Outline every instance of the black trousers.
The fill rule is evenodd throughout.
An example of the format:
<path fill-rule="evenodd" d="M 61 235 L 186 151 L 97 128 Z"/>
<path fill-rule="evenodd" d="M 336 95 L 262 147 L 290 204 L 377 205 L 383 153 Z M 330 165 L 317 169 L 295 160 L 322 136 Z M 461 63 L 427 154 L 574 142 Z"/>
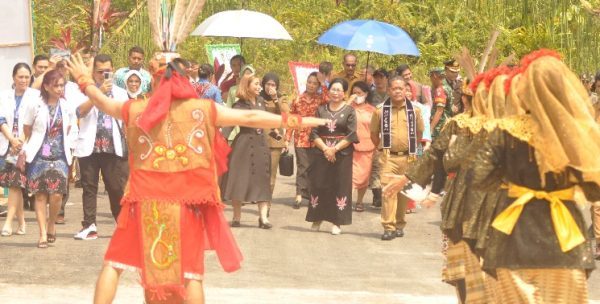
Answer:
<path fill-rule="evenodd" d="M 82 198 L 84 218 L 81 226 L 86 227 L 96 223 L 97 203 L 97 196 L 99 180 L 99 174 L 102 174 L 105 187 L 109 197 L 111 212 L 115 220 L 117 219 L 120 211 L 120 202 L 123 196 L 125 186 L 128 176 L 128 167 L 127 160 L 114 154 L 102 153 L 93 153 L 87 157 L 79 158 L 79 162 L 83 192 Z"/>

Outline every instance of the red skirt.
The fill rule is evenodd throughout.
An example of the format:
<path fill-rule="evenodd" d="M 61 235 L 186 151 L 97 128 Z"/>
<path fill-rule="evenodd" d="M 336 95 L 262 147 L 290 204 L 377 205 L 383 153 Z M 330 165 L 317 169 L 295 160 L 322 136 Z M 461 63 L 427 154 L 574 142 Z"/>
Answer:
<path fill-rule="evenodd" d="M 172 234 L 159 235 L 158 239 L 165 240 L 164 244 L 176 244 L 174 252 L 173 266 L 171 270 L 149 269 L 148 265 L 152 265 L 148 253 L 149 249 L 154 250 L 162 246 L 156 246 L 156 242 L 149 242 L 143 239 L 152 223 L 148 217 L 148 213 L 142 210 L 142 204 L 151 204 L 150 202 L 134 203 L 129 202 L 124 204 L 118 220 L 118 226 L 113 235 L 105 256 L 105 262 L 114 268 L 140 271 L 144 288 L 156 293 L 158 300 L 171 292 L 178 293 L 185 297 L 184 279 L 202 280 L 204 272 L 204 250 L 215 250 L 224 270 L 230 272 L 239 269 L 243 258 L 223 214 L 221 205 L 213 204 L 192 205 L 182 204 L 178 209 L 179 215 L 177 228 L 170 231 L 179 233 L 177 235 Z M 158 205 L 157 214 L 165 210 L 164 205 Z M 170 220 L 168 213 L 161 215 L 163 219 Z M 166 254 L 157 259 L 161 261 L 165 261 Z M 173 272 L 181 272 L 176 274 L 173 281 Z M 165 271 L 164 277 L 160 271 Z"/>

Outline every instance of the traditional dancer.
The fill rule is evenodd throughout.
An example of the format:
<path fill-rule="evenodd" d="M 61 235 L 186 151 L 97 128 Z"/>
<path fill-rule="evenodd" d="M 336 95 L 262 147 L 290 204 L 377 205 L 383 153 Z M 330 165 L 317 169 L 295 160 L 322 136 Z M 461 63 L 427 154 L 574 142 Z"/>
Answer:
<path fill-rule="evenodd" d="M 122 203 L 124 211 L 118 221 L 118 225 L 105 257 L 106 263 L 99 278 L 95 298 L 95 303 L 110 303 L 114 297 L 120 272 L 124 269 L 140 269 L 147 300 L 163 300 L 167 298 L 185 296 L 189 302 L 202 303 L 203 251 L 208 248 L 215 249 L 225 271 L 234 271 L 239 268 L 242 257 L 222 213 L 223 208 L 217 183 L 217 172 L 222 171 L 226 163 L 226 143 L 218 131 L 217 126 L 241 125 L 257 128 L 275 128 L 280 127 L 295 128 L 325 124 L 326 120 L 314 118 L 302 119 L 297 115 L 279 116 L 262 111 L 240 111 L 217 106 L 211 101 L 197 99 L 193 88 L 174 64 L 157 72 L 164 75 L 149 101 L 138 101 L 121 104 L 103 95 L 93 84 L 80 56 L 76 55 L 69 65 L 69 70 L 91 101 L 106 113 L 125 122 L 130 145 L 130 179 Z"/>
<path fill-rule="evenodd" d="M 497 275 L 499 286 L 498 299 L 499 303 L 586 303 L 588 294 L 586 277 L 594 268 L 592 250 L 583 234 L 585 230 L 583 216 L 573 199 L 575 186 L 580 186 L 589 201 L 600 200 L 600 159 L 596 156 L 600 151 L 600 129 L 591 114 L 591 105 L 585 89 L 576 75 L 552 51 L 542 50 L 526 56 L 522 61 L 522 76 L 505 86 L 510 89 L 511 112 L 523 113 L 527 110 L 528 114 L 515 115 L 502 119 L 477 153 L 473 168 L 473 186 L 495 192 L 503 181 L 507 183 L 507 198 L 499 202 L 497 215 L 493 221 L 489 239 L 486 248 L 483 269 Z M 402 183 L 399 178 L 387 190 L 393 193 L 400 188 Z"/>

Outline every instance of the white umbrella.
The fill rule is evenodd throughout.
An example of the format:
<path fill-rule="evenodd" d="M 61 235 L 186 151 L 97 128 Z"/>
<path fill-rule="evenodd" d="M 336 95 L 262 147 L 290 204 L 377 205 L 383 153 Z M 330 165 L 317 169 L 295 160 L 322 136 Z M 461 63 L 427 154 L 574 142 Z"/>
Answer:
<path fill-rule="evenodd" d="M 234 37 L 241 38 L 255 38 L 266 39 L 293 40 L 286 30 L 277 20 L 270 16 L 259 12 L 244 10 L 231 10 L 217 13 L 211 16 L 204 21 L 193 31 L 191 35 L 200 36 Z"/>

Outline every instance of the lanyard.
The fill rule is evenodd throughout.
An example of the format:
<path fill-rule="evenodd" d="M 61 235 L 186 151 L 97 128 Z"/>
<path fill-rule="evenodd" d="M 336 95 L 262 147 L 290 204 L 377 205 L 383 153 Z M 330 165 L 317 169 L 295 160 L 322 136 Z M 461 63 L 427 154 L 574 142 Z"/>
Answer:
<path fill-rule="evenodd" d="M 56 121 L 61 108 L 60 107 L 60 103 L 58 103 L 54 114 L 54 116 L 51 120 L 50 113 L 50 108 L 48 105 L 48 131 L 50 131 L 53 127 Z"/>

